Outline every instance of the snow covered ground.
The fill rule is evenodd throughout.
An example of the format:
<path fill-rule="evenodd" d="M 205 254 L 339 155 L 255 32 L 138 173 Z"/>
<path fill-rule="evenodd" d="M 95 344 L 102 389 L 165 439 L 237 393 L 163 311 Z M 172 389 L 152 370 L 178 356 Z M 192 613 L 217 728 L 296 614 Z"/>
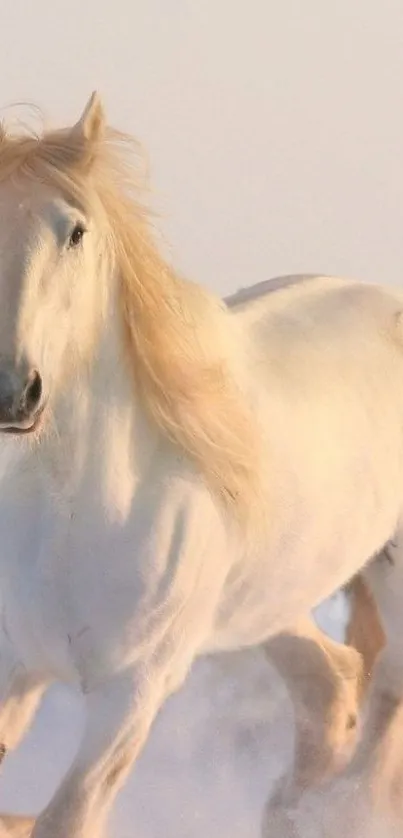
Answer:
<path fill-rule="evenodd" d="M 115 808 L 110 831 L 112 838 L 207 838 L 259 838 L 262 808 L 272 783 L 284 769 L 291 754 L 293 729 L 291 705 L 280 680 L 259 650 L 249 650 L 198 661 L 183 689 L 168 702 L 157 721 L 145 750 Z M 83 707 L 80 697 L 61 687 L 53 687 L 46 697 L 33 728 L 19 750 L 8 758 L 3 766 L 0 785 L 0 810 L 34 814 L 46 804 L 74 755 L 83 722 Z M 335 637 L 341 637 L 345 611 L 343 599 L 340 594 L 320 608 L 318 615 L 321 625 Z"/>

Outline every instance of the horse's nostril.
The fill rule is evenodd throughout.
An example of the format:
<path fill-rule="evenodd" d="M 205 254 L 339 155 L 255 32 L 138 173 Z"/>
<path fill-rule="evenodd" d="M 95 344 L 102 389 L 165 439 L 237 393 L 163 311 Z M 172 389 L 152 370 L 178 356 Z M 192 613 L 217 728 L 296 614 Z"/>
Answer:
<path fill-rule="evenodd" d="M 42 381 L 39 373 L 35 370 L 30 375 L 22 399 L 24 409 L 27 414 L 31 414 L 38 407 L 42 394 Z"/>

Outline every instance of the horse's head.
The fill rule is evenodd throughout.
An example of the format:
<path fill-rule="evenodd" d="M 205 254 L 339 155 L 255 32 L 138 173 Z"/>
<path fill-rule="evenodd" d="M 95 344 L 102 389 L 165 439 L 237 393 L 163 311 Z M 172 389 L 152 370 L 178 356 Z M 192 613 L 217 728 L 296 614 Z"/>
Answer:
<path fill-rule="evenodd" d="M 246 520 L 260 517 L 262 452 L 260 429 L 244 393 L 246 367 L 240 334 L 226 308 L 210 293 L 178 277 L 158 251 L 139 187 L 138 156 L 132 157 L 133 140 L 105 125 L 103 111 L 97 96 L 93 94 L 79 121 L 71 128 L 43 133 L 40 137 L 23 134 L 15 136 L 0 130 L 0 432 L 17 434 L 34 432 L 58 395 L 85 391 L 84 377 L 96 358 L 100 377 L 92 377 L 103 393 L 102 374 L 116 382 L 109 366 L 111 346 L 118 346 L 123 363 L 114 361 L 134 385 L 132 398 L 140 400 L 153 424 L 192 459 L 226 506 L 237 508 Z M 102 333 L 107 353 L 97 351 Z"/>
<path fill-rule="evenodd" d="M 91 151 L 97 144 L 103 131 L 103 113 L 98 99 L 94 94 L 77 125 L 70 129 L 46 134 L 40 139 L 30 136 L 8 136 L 4 132 L 0 139 L 0 432 L 26 435 L 38 427 L 56 388 L 62 387 L 74 366 L 88 358 L 93 343 L 102 302 L 102 276 L 105 271 L 104 244 L 108 232 L 102 226 L 100 207 L 94 208 L 95 190 L 91 189 Z"/>

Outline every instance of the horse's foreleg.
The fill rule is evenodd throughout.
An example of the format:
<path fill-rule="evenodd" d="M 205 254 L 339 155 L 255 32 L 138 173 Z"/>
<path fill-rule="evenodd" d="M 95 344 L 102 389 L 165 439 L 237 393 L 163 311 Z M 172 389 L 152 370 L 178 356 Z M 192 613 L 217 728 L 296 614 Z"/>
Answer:
<path fill-rule="evenodd" d="M 300 621 L 290 632 L 279 635 L 266 644 L 266 653 L 275 665 L 286 684 L 293 706 L 295 718 L 295 751 L 291 788 L 296 793 L 331 774 L 340 767 L 341 759 L 346 759 L 356 737 L 356 724 L 361 702 L 374 661 L 382 646 L 384 638 L 375 604 L 365 583 L 361 577 L 357 577 L 349 586 L 351 610 L 346 637 L 351 645 L 335 642 L 322 632 L 310 617 Z"/>
<path fill-rule="evenodd" d="M 362 669 L 361 656 L 354 650 L 333 642 L 317 628 L 313 621 L 307 618 L 287 633 L 282 633 L 266 644 L 265 650 L 268 657 L 283 678 L 293 706 L 295 727 L 294 761 L 289 783 L 282 783 L 291 795 L 298 794 L 317 780 L 334 771 L 347 745 L 355 739 L 355 735 Z"/>
<path fill-rule="evenodd" d="M 48 684 L 42 677 L 29 673 L 20 665 L 11 663 L 11 657 L 3 650 L 4 654 L 0 656 L 3 668 L 0 665 L 0 682 L 1 686 L 0 709 L 0 755 L 2 759 L 10 751 L 14 750 L 18 745 L 32 722 L 43 694 Z M 29 817 L 0 814 L 0 838 L 28 838 L 31 834 L 36 819 Z"/>
<path fill-rule="evenodd" d="M 152 723 L 168 692 L 166 673 L 156 672 L 151 662 L 150 667 L 138 667 L 117 675 L 86 694 L 86 724 L 81 745 L 71 768 L 45 811 L 39 816 L 33 831 L 34 838 L 99 838 L 103 833 L 106 819 L 115 797 L 127 776 L 147 737 Z"/>
<path fill-rule="evenodd" d="M 0 705 L 0 758 L 4 757 L 6 753 L 16 748 L 22 739 L 25 733 L 30 726 L 35 715 L 39 704 L 47 685 L 41 677 L 19 670 L 11 678 L 9 685 L 5 687 Z"/>
<path fill-rule="evenodd" d="M 33 719 L 39 703 L 47 684 L 44 677 L 36 673 L 28 672 L 22 663 L 17 652 L 6 633 L 2 631 L 0 635 L 0 757 L 3 758 L 6 752 L 16 748 Z"/>
<path fill-rule="evenodd" d="M 384 637 L 375 603 L 362 577 L 357 577 L 349 586 L 351 605 L 350 618 L 347 630 L 347 639 L 352 647 L 333 642 L 308 618 L 294 627 L 293 633 L 283 634 L 267 644 L 267 653 L 283 677 L 293 704 L 295 719 L 294 763 L 277 784 L 266 805 L 261 835 L 285 838 L 295 838 L 296 832 L 293 818 L 305 793 L 317 786 L 322 789 L 325 778 L 331 781 L 340 765 L 340 756 L 345 759 L 356 739 L 355 721 L 372 669 L 373 663 L 382 648 Z"/>

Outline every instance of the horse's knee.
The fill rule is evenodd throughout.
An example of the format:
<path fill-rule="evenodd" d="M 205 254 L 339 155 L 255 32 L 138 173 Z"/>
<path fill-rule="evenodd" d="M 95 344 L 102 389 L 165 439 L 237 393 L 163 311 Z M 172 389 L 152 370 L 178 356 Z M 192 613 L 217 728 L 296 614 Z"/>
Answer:
<path fill-rule="evenodd" d="M 121 786 L 130 770 L 133 760 L 133 745 L 131 746 L 124 746 L 116 751 L 112 763 L 107 772 L 103 780 L 103 784 L 107 792 L 113 789 L 117 789 Z"/>
<path fill-rule="evenodd" d="M 43 680 L 24 672 L 20 672 L 11 682 L 0 704 L 0 763 L 7 752 L 16 748 L 32 721 L 47 685 Z"/>

